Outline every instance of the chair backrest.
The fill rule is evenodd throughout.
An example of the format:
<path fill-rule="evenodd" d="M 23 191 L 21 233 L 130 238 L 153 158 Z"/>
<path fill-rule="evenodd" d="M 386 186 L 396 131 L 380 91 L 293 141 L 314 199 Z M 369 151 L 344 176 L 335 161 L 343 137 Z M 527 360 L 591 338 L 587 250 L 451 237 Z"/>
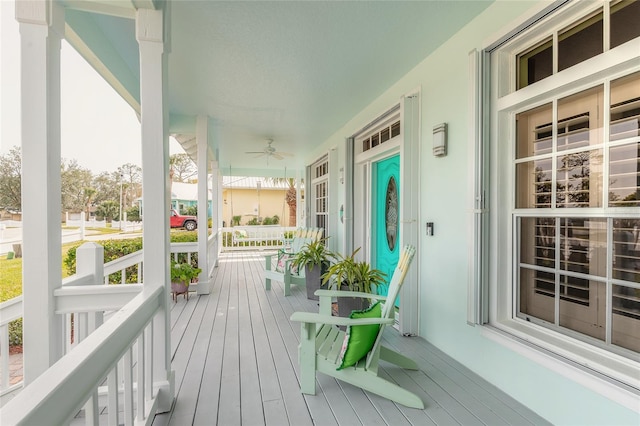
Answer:
<path fill-rule="evenodd" d="M 399 258 L 398 263 L 395 269 L 392 277 L 390 281 L 387 297 L 387 303 L 385 303 L 381 316 L 383 318 L 389 318 L 393 312 L 394 304 L 413 258 L 416 250 L 413 246 L 405 246 L 401 252 Z"/>
<path fill-rule="evenodd" d="M 293 240 L 291 243 L 291 252 L 296 253 L 298 252 L 306 245 L 321 238 L 323 232 L 323 228 L 301 228 L 295 231 Z"/>
<path fill-rule="evenodd" d="M 394 316 L 395 302 L 410 266 L 416 251 L 415 247 L 407 245 L 403 249 L 400 254 L 398 263 L 395 269 L 389 285 L 388 294 L 381 313 L 381 318 L 391 318 Z M 386 325 L 381 325 L 375 342 L 371 350 L 367 356 L 366 367 L 368 369 L 374 358 L 378 356 L 378 349 L 385 326 Z"/>

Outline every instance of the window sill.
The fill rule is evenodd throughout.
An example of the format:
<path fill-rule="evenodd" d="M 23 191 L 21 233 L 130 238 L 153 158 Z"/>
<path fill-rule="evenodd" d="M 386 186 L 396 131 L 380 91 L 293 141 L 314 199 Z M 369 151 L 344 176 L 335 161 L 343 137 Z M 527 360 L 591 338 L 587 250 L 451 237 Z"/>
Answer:
<path fill-rule="evenodd" d="M 585 343 L 515 320 L 506 320 L 498 323 L 481 327 L 482 335 L 555 372 L 634 411 L 638 411 L 638 399 L 640 395 L 640 363 L 636 361 L 593 347 Z"/>

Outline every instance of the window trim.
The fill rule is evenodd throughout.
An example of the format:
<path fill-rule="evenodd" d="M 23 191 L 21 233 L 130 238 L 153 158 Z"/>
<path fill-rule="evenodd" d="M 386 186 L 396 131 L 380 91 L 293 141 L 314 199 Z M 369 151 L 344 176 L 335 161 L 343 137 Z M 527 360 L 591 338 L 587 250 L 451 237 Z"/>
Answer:
<path fill-rule="evenodd" d="M 481 334 L 566 377 L 633 410 L 637 410 L 637 399 L 640 394 L 640 381 L 637 377 L 640 358 L 634 360 L 545 328 L 540 327 L 516 317 L 517 301 L 513 284 L 517 249 L 514 237 L 515 183 L 512 170 L 515 147 L 498 147 L 498 141 L 515 139 L 515 128 L 512 124 L 515 112 L 526 104 L 528 108 L 554 97 L 562 98 L 561 93 L 575 93 L 594 85 L 596 80 L 611 80 L 640 70 L 637 52 L 640 48 L 640 38 L 609 50 L 605 34 L 605 52 L 520 90 L 515 90 L 516 54 L 548 36 L 548 28 L 564 29 L 579 16 L 587 16 L 602 5 L 571 3 L 561 1 L 538 11 L 500 39 L 469 55 L 470 85 L 470 110 L 469 143 L 472 175 L 469 184 L 471 211 L 469 225 L 474 241 L 469 252 L 470 268 L 467 323 L 480 326 Z M 638 214 L 639 208 L 629 208 L 629 214 Z M 601 70 L 594 74 L 593 69 Z"/>

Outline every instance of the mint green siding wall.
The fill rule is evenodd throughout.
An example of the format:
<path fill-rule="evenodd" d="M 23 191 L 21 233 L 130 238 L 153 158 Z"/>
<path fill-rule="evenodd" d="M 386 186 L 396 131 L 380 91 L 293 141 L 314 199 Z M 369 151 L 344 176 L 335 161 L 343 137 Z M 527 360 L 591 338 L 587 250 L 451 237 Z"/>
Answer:
<path fill-rule="evenodd" d="M 468 145 L 468 53 L 474 48 L 482 48 L 483 41 L 490 40 L 512 28 L 536 2 L 498 1 L 386 91 L 322 145 L 313 156 L 337 147 L 340 167 L 344 161 L 344 137 L 351 134 L 397 102 L 405 94 L 421 87 L 421 173 L 414 178 L 421 180 L 420 246 L 418 262 L 420 266 L 420 335 L 553 423 L 583 425 L 639 424 L 638 414 L 515 352 L 481 334 L 481 327 L 471 327 L 466 324 L 467 284 L 467 247 L 471 243 L 468 230 L 468 194 L 469 176 L 467 151 Z M 448 156 L 436 159 L 431 153 L 432 127 L 447 121 L 449 132 Z M 424 223 L 435 222 L 435 236 L 424 236 Z M 342 246 L 343 235 L 341 228 L 335 236 L 338 248 Z M 341 184 L 338 188 L 338 197 L 345 197 Z"/>

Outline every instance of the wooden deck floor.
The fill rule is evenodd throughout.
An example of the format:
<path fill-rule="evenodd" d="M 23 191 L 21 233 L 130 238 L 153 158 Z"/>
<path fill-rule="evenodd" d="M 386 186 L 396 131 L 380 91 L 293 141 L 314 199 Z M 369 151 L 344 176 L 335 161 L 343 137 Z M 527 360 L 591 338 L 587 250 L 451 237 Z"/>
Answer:
<path fill-rule="evenodd" d="M 383 374 L 420 395 L 427 407 L 423 410 L 410 409 L 326 376 L 319 376 L 316 396 L 301 395 L 298 382 L 297 348 L 299 337 L 299 324 L 288 321 L 291 313 L 301 310 L 317 311 L 317 303 L 307 299 L 304 289 L 294 288 L 290 297 L 284 297 L 282 283 L 274 282 L 271 291 L 265 291 L 262 275 L 264 260 L 260 253 L 223 254 L 216 273 L 214 291 L 207 296 L 193 296 L 187 301 L 181 297 L 172 309 L 172 363 L 176 379 L 176 402 L 172 411 L 155 417 L 153 425 L 394 425 L 540 425 L 549 423 L 470 371 L 421 338 L 400 336 L 394 329 L 385 331 L 385 344 L 412 357 L 422 367 L 420 372 L 408 372 L 384 363 Z"/>

